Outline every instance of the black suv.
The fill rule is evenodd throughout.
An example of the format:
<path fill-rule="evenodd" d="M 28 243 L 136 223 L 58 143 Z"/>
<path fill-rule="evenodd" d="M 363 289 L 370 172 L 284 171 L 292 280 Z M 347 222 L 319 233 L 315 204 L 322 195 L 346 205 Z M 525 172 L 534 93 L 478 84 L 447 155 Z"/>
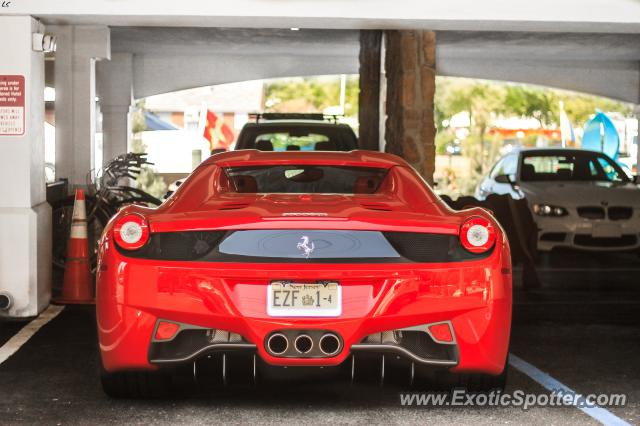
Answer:
<path fill-rule="evenodd" d="M 350 151 L 358 148 L 357 138 L 350 125 L 338 123 L 336 116 L 328 116 L 321 114 L 275 113 L 251 114 L 255 121 L 245 124 L 239 135 L 234 150 L 247 149 L 257 149 L 263 151 L 285 151 L 289 150 L 302 151 Z"/>

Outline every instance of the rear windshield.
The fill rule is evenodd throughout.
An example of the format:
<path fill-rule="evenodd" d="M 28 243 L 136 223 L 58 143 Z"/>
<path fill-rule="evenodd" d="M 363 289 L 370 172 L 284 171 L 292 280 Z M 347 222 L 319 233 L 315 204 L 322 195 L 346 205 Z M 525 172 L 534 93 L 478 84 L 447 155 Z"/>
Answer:
<path fill-rule="evenodd" d="M 329 145 L 331 142 L 328 136 L 320 134 L 310 133 L 306 135 L 296 136 L 286 132 L 280 132 L 276 133 L 268 133 L 260 134 L 255 141 L 255 147 L 272 148 L 263 150 L 284 151 L 290 150 L 299 151 L 315 151 L 319 143 L 321 148 L 325 144 Z"/>
<path fill-rule="evenodd" d="M 602 181 L 627 182 L 628 178 L 624 172 L 615 162 L 605 155 L 597 153 L 586 152 L 558 153 L 534 153 L 525 155 L 522 162 L 521 181 Z"/>
<path fill-rule="evenodd" d="M 234 190 L 241 193 L 319 193 L 342 194 L 369 194 L 377 192 L 387 173 L 387 169 L 377 168 L 313 165 L 287 165 L 285 166 L 236 167 L 225 168 L 226 175 L 229 179 Z"/>
<path fill-rule="evenodd" d="M 282 124 L 283 125 L 254 126 L 243 129 L 236 144 L 236 149 L 255 149 L 263 151 L 348 151 L 357 149 L 357 140 L 352 130 L 346 126 L 320 125 L 309 124 L 303 126 L 299 124 L 291 125 Z"/>

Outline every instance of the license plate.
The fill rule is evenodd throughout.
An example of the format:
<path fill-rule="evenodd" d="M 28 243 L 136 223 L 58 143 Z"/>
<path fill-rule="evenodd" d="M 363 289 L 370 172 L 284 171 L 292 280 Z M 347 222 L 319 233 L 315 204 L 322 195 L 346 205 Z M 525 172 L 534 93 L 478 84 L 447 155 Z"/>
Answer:
<path fill-rule="evenodd" d="M 326 317 L 339 316 L 341 313 L 341 286 L 336 282 L 310 283 L 295 283 L 291 282 L 277 281 L 270 284 L 267 290 L 267 315 L 280 317 L 291 316 Z"/>
<path fill-rule="evenodd" d="M 611 237 L 618 238 L 622 236 L 622 230 L 619 225 L 611 224 L 597 224 L 593 226 L 592 235 L 594 238 Z"/>

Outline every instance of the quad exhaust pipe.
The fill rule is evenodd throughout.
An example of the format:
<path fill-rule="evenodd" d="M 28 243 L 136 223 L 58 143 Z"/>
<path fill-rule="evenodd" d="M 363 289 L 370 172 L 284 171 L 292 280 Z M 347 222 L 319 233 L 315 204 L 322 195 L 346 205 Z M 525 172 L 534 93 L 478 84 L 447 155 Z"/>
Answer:
<path fill-rule="evenodd" d="M 332 356 L 338 353 L 340 349 L 340 340 L 335 334 L 331 333 L 325 333 L 320 339 L 319 343 L 319 347 L 322 353 L 327 356 Z"/>
<path fill-rule="evenodd" d="M 295 338 L 294 344 L 296 351 L 302 354 L 305 354 L 309 352 L 313 349 L 313 341 L 309 335 L 302 334 Z"/>
<path fill-rule="evenodd" d="M 270 353 L 274 355 L 281 355 L 285 353 L 289 347 L 289 340 L 284 334 L 280 333 L 275 333 L 270 336 L 267 342 L 267 347 Z"/>
<path fill-rule="evenodd" d="M 278 357 L 329 357 L 337 355 L 342 348 L 342 341 L 335 333 L 327 332 L 323 332 L 319 330 L 303 332 L 299 334 L 297 330 L 285 330 L 273 333 L 268 338 L 265 344 L 266 349 L 269 354 Z"/>

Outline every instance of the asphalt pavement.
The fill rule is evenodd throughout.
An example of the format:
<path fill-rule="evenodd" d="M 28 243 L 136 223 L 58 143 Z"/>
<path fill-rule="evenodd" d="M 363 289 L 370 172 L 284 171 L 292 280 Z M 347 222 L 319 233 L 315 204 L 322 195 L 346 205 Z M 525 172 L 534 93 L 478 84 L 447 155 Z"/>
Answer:
<path fill-rule="evenodd" d="M 315 424 L 534 424 L 598 424 L 597 419 L 575 407 L 533 407 L 525 410 L 520 407 L 438 406 L 402 406 L 399 395 L 406 389 L 403 385 L 367 383 L 350 384 L 344 381 L 318 381 L 302 384 L 263 381 L 256 386 L 233 386 L 188 392 L 168 399 L 154 400 L 113 400 L 104 395 L 99 384 L 94 310 L 90 308 L 66 307 L 62 313 L 45 325 L 12 356 L 0 365 L 0 424 Z M 561 265 L 549 262 L 541 267 L 542 287 L 524 291 L 516 284 L 511 353 L 549 375 L 554 380 L 582 394 L 622 393 L 627 396 L 626 406 L 607 408 L 609 414 L 631 424 L 640 424 L 640 323 L 639 319 L 640 291 L 638 257 L 631 257 L 602 264 L 588 258 L 569 258 Z M 506 394 L 521 391 L 537 395 L 547 393 L 541 383 L 511 366 Z M 0 323 L 0 348 L 23 327 L 24 323 Z"/>

